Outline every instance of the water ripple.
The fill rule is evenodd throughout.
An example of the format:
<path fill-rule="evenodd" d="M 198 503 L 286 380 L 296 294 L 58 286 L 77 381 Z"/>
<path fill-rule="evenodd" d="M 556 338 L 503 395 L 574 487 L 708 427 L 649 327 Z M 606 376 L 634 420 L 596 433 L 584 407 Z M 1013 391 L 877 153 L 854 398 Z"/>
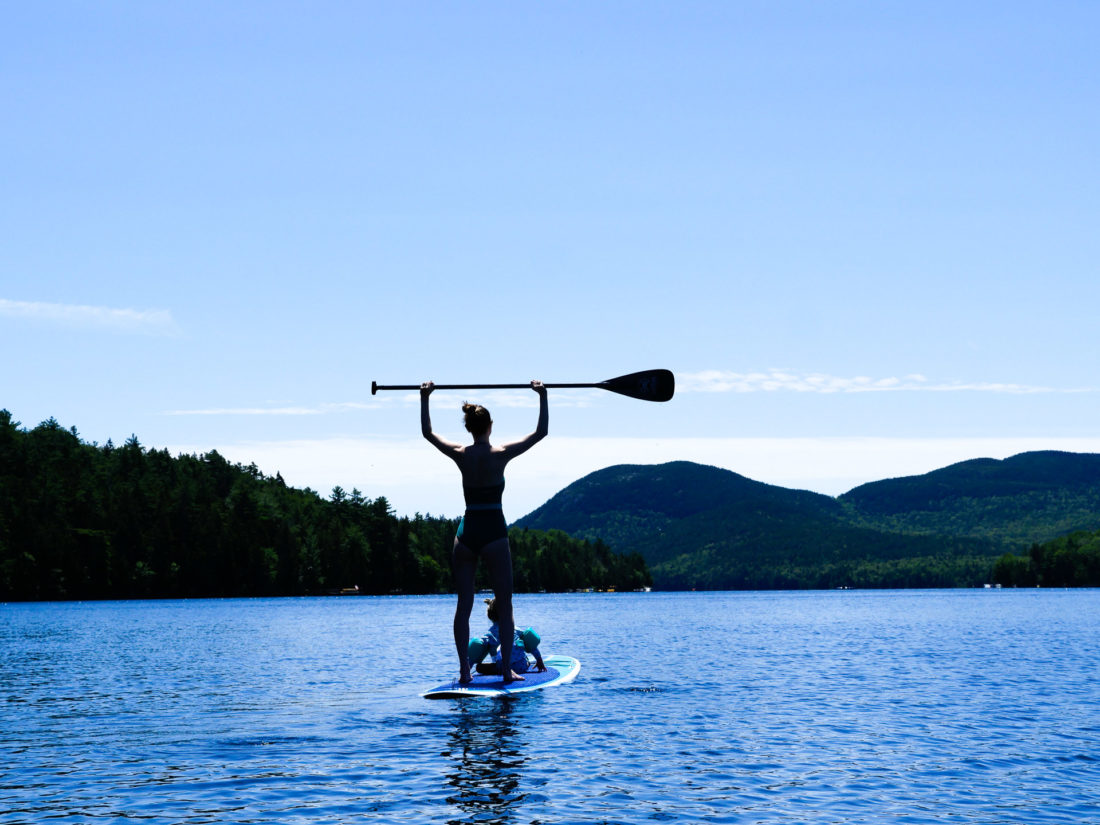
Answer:
<path fill-rule="evenodd" d="M 519 597 L 516 607 L 525 622 L 538 626 L 549 652 L 570 652 L 585 662 L 581 677 L 570 686 L 504 701 L 424 702 L 416 694 L 453 668 L 447 637 L 451 602 L 441 598 L 0 605 L 0 824 L 142 820 L 152 823 L 470 823 L 845 823 L 1077 823 L 1096 821 L 1100 797 L 1100 634 L 1098 591 L 869 593 L 840 594 L 634 594 Z M 400 672 L 400 650 L 415 648 L 429 675 Z M 392 636 L 393 655 L 382 661 L 376 645 L 361 647 L 382 629 Z M 698 627 L 722 643 L 684 652 Z M 639 633 L 639 616 L 662 618 Z"/>

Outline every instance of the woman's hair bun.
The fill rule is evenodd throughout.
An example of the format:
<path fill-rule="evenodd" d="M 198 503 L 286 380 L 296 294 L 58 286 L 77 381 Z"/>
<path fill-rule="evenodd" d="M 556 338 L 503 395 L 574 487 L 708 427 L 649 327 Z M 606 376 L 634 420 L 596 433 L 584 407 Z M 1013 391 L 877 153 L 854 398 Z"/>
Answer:
<path fill-rule="evenodd" d="M 480 405 L 464 402 L 462 408 L 466 429 L 476 437 L 486 432 L 491 424 L 491 417 L 487 409 Z"/>

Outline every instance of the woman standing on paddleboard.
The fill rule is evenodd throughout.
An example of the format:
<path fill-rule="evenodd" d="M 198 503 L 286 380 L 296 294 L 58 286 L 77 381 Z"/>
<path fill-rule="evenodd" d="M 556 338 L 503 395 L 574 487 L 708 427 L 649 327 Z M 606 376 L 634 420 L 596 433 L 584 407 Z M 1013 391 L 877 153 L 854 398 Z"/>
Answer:
<path fill-rule="evenodd" d="M 434 388 L 433 381 L 421 385 L 421 415 L 423 436 L 458 465 L 462 478 L 466 509 L 455 539 L 452 554 L 452 567 L 457 594 L 457 603 L 454 621 L 454 639 L 460 663 L 460 683 L 471 682 L 468 654 L 469 638 L 469 621 L 474 600 L 476 566 L 479 558 L 484 558 L 488 566 L 499 616 L 502 662 L 510 662 L 514 625 L 512 606 L 512 562 L 501 502 L 504 486 L 504 468 L 509 461 L 527 450 L 548 434 L 548 409 L 547 392 L 541 381 L 531 381 L 531 387 L 540 397 L 540 410 L 536 430 L 520 440 L 497 447 L 490 445 L 492 421 L 488 411 L 480 405 L 463 404 L 466 428 L 474 438 L 473 443 L 465 446 L 445 440 L 432 431 L 429 410 L 429 397 Z M 524 678 L 508 669 L 502 678 L 505 683 Z"/>

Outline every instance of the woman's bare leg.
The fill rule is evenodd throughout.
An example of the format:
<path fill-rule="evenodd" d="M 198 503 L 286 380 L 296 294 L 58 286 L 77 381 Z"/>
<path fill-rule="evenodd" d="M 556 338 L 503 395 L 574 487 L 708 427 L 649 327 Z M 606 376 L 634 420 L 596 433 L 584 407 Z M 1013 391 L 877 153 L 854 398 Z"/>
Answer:
<path fill-rule="evenodd" d="M 460 683 L 465 684 L 472 680 L 468 652 L 470 632 L 469 624 L 474 598 L 477 556 L 456 538 L 452 552 L 452 569 L 457 595 L 457 602 L 453 625 L 454 640 L 460 664 Z"/>
<path fill-rule="evenodd" d="M 514 622 L 512 604 L 513 586 L 511 553 L 507 538 L 503 538 L 486 545 L 481 552 L 481 556 L 485 559 L 494 591 L 500 637 L 501 671 L 504 683 L 508 683 L 515 680 L 523 680 L 524 677 L 513 672 L 510 666 L 514 634 Z"/>

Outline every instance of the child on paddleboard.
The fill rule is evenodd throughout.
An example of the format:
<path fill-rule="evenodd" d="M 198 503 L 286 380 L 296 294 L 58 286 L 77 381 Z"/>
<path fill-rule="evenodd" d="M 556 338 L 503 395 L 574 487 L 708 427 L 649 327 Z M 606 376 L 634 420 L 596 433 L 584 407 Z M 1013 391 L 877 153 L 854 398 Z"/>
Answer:
<path fill-rule="evenodd" d="M 485 600 L 487 607 L 487 615 L 491 623 L 489 631 L 479 639 L 470 640 L 470 659 L 480 674 L 498 675 L 503 673 L 501 662 L 499 618 L 494 598 Z M 546 668 L 538 648 L 539 636 L 529 627 L 526 631 L 513 630 L 514 639 L 511 649 L 511 667 L 513 679 L 523 679 L 521 674 L 535 669 L 539 672 L 544 672 Z M 492 662 L 473 661 L 482 657 L 489 652 L 493 658 Z"/>

